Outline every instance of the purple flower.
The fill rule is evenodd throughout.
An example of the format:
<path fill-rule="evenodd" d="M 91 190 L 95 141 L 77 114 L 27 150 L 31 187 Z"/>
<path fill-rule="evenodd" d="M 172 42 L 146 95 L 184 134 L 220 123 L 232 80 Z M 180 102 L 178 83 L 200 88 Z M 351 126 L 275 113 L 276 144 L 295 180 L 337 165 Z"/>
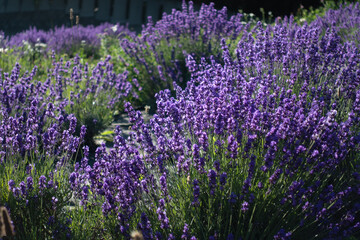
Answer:
<path fill-rule="evenodd" d="M 183 234 L 181 235 L 181 239 L 188 239 L 189 237 L 189 228 L 188 224 L 185 223 L 183 231 Z"/>
<path fill-rule="evenodd" d="M 234 204 L 236 203 L 239 197 L 233 192 L 230 194 L 229 203 Z"/>
<path fill-rule="evenodd" d="M 249 210 L 249 203 L 245 201 L 242 203 L 241 211 L 245 212 Z"/>
<path fill-rule="evenodd" d="M 224 188 L 222 187 L 226 184 L 227 178 L 227 174 L 228 173 L 224 172 L 220 175 L 220 177 L 219 181 L 222 188 Z"/>
<path fill-rule="evenodd" d="M 275 184 L 280 176 L 280 175 L 282 172 L 282 170 L 280 169 L 276 169 L 274 173 L 273 174 L 269 179 L 270 184 L 273 184 L 271 185 Z"/>
<path fill-rule="evenodd" d="M 291 239 L 291 232 L 287 232 L 286 234 L 286 231 L 284 229 L 280 229 L 280 230 L 275 236 L 274 234 L 274 239 L 279 240 L 284 240 Z"/>
<path fill-rule="evenodd" d="M 85 204 L 88 200 L 88 194 L 89 190 L 88 186 L 83 186 L 81 192 L 82 199 L 80 203 L 81 205 L 85 205 Z"/>
<path fill-rule="evenodd" d="M 233 234 L 231 233 L 229 234 L 228 235 L 226 239 L 229 240 L 234 240 L 235 239 Z"/>
<path fill-rule="evenodd" d="M 8 185 L 11 192 L 13 188 L 14 190 L 16 183 L 15 185 L 15 181 L 13 180 L 9 180 Z"/>
<path fill-rule="evenodd" d="M 215 162 L 214 160 L 214 167 L 218 173 L 219 171 L 220 173 L 220 162 L 216 160 Z"/>
<path fill-rule="evenodd" d="M 47 184 L 47 188 L 53 188 L 54 186 L 54 184 L 52 180 L 49 180 Z"/>
<path fill-rule="evenodd" d="M 32 170 L 33 170 L 34 166 L 32 164 L 28 164 L 30 165 L 27 165 L 26 169 L 26 173 L 29 175 L 30 175 Z"/>
<path fill-rule="evenodd" d="M 38 182 L 39 186 L 39 189 L 42 190 L 46 188 L 46 180 L 47 180 L 45 176 L 43 175 L 42 174 L 39 178 L 39 184 Z"/>
<path fill-rule="evenodd" d="M 194 205 L 198 205 L 199 203 L 200 190 L 199 181 L 196 179 L 194 179 L 193 184 L 193 195 L 194 199 L 192 203 Z"/>
<path fill-rule="evenodd" d="M 145 213 L 142 213 L 141 216 L 141 220 L 138 224 L 138 226 L 141 231 L 144 238 L 145 239 L 152 239 L 153 237 L 153 233 L 150 221 L 148 219 Z"/>
<path fill-rule="evenodd" d="M 20 181 L 19 188 L 22 196 L 25 197 L 27 194 L 27 187 L 24 181 L 22 181 L 21 183 Z"/>
<path fill-rule="evenodd" d="M 161 179 L 159 179 L 162 192 L 166 198 L 167 194 L 168 196 L 167 184 L 166 179 L 166 175 L 165 173 L 159 178 Z"/>
<path fill-rule="evenodd" d="M 58 200 L 57 198 L 53 196 L 51 201 L 53 210 L 55 210 L 57 206 Z"/>
<path fill-rule="evenodd" d="M 215 193 L 215 189 L 217 185 L 216 180 L 217 175 L 215 171 L 211 169 L 208 172 L 208 176 L 207 174 L 209 181 L 210 195 L 214 195 Z"/>
<path fill-rule="evenodd" d="M 231 158 L 236 158 L 237 156 L 237 149 L 238 147 L 237 142 L 234 136 L 232 135 L 231 134 L 228 138 L 228 150 L 230 153 Z"/>
<path fill-rule="evenodd" d="M 165 202 L 165 200 L 164 199 L 160 199 L 159 202 L 159 207 L 157 208 L 158 220 L 160 221 L 160 225 L 161 229 L 164 229 L 169 228 L 169 220 L 166 215 Z"/>
<path fill-rule="evenodd" d="M 81 127 L 80 134 L 80 139 L 84 139 L 85 137 L 86 131 L 86 129 L 87 131 L 86 126 L 82 125 Z"/>
<path fill-rule="evenodd" d="M 28 190 L 32 190 L 33 188 L 33 181 L 32 177 L 27 177 L 26 181 L 27 183 L 27 188 Z"/>
<path fill-rule="evenodd" d="M 69 177 L 69 183 L 70 183 L 72 188 L 74 189 L 77 185 L 77 181 L 78 175 L 76 172 L 72 172 Z"/>

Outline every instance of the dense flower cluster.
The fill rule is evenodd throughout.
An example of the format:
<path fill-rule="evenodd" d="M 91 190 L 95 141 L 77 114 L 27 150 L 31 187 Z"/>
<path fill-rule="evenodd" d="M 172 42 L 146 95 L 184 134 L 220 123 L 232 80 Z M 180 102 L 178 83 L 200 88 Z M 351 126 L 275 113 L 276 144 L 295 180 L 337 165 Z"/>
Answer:
<path fill-rule="evenodd" d="M 7 47 L 20 47 L 27 46 L 38 51 L 49 51 L 53 50 L 59 53 L 66 53 L 71 55 L 76 48 L 83 47 L 93 54 L 100 48 L 102 35 L 107 35 L 119 37 L 122 33 L 131 36 L 134 34 L 126 27 L 117 24 L 115 25 L 108 23 L 104 23 L 97 26 L 86 26 L 78 25 L 70 27 L 62 26 L 48 31 L 40 30 L 34 27 L 10 37 L 7 43 Z"/>
<path fill-rule="evenodd" d="M 203 4 L 198 12 L 195 10 L 191 0 L 187 5 L 184 0 L 182 10 L 173 10 L 171 14 L 164 13 L 162 19 L 153 24 L 152 17 L 148 17 L 148 23 L 144 25 L 140 36 L 129 39 L 124 37 L 120 44 L 127 56 L 132 58 L 138 69 L 143 77 L 139 80 L 144 90 L 140 93 L 148 98 L 153 98 L 154 94 L 160 90 L 166 88 L 173 88 L 173 80 L 179 84 L 189 79 L 189 74 L 185 64 L 185 59 L 187 54 L 193 54 L 198 59 L 212 55 L 219 56 L 221 51 L 219 43 L 222 38 L 232 41 L 238 37 L 246 27 L 242 24 L 241 20 L 242 14 L 237 14 L 228 18 L 227 10 L 225 7 L 221 10 L 216 10 L 213 3 L 209 5 Z"/>
<path fill-rule="evenodd" d="M 17 228 L 22 234 L 32 230 L 22 221 L 35 222 L 40 226 L 38 235 L 45 239 L 50 234 L 57 238 L 64 233 L 69 233 L 68 225 L 64 219 L 63 210 L 72 196 L 71 189 L 75 189 L 74 176 L 69 174 L 69 167 L 79 154 L 81 145 L 86 139 L 85 144 L 91 143 L 94 135 L 112 121 L 112 113 L 121 104 L 122 100 L 132 93 L 132 85 L 127 79 L 127 72 L 120 74 L 115 74 L 109 61 L 110 57 L 98 62 L 91 72 L 87 64 L 81 64 L 78 56 L 71 61 L 65 62 L 61 58 L 58 62 L 53 55 L 53 66 L 48 70 L 47 79 L 39 81 L 36 67 L 30 72 L 22 73 L 20 64 L 16 64 L 11 73 L 0 72 L 0 112 L 0 173 L 3 177 L 0 181 L 0 186 L 8 186 L 0 189 L 0 202 L 9 202 L 12 211 L 12 218 L 17 224 Z M 88 195 L 88 186 L 82 186 L 81 195 L 85 205 Z M 25 208 L 30 207 L 35 211 L 38 204 L 43 204 L 40 212 L 27 212 Z M 87 146 L 84 150 L 84 158 L 83 162 L 87 162 L 89 148 Z M 53 220 L 48 225 L 47 220 L 50 216 Z M 23 211 L 29 213 L 22 217 Z M 51 233 L 47 230 L 50 225 Z M 89 127 L 88 131 L 84 125 Z"/>
<path fill-rule="evenodd" d="M 36 66 L 32 71 L 21 74 L 21 66 L 17 63 L 10 74 L 0 72 L 0 109 L 1 113 L 0 120 L 0 172 L 1 176 L 0 183 L 0 202 L 7 203 L 11 211 L 12 218 L 15 223 L 19 238 L 27 238 L 26 233 L 30 234 L 33 229 L 29 224 L 34 222 L 40 227 L 33 233 L 42 238 L 66 236 L 70 236 L 70 230 L 61 211 L 72 194 L 63 182 L 66 177 L 66 169 L 83 140 L 84 136 L 75 136 L 76 118 L 72 115 L 65 112 L 66 102 L 62 98 L 54 102 L 54 97 L 48 94 L 54 86 L 50 81 L 36 81 Z M 57 219 L 56 223 L 47 224 L 50 218 Z M 38 209 L 40 204 L 42 208 Z M 61 189 L 57 188 L 61 185 Z"/>
<path fill-rule="evenodd" d="M 137 97 L 132 85 L 128 78 L 128 71 L 119 74 L 115 73 L 111 61 L 111 56 L 107 56 L 103 61 L 99 61 L 93 69 L 89 69 L 88 63 L 82 64 L 79 57 L 75 56 L 73 61 L 56 61 L 54 56 L 53 66 L 49 71 L 49 76 L 48 81 L 56 82 L 50 90 L 50 95 L 57 101 L 64 101 L 65 111 L 69 114 L 74 114 L 79 122 L 77 131 L 80 132 L 79 126 L 86 125 L 88 129 L 87 133 L 88 145 L 92 141 L 92 137 L 110 124 L 113 119 L 113 112 L 123 104 L 123 100 L 129 97 Z"/>
<path fill-rule="evenodd" d="M 77 237 L 85 239 L 100 237 L 129 238 L 134 229 L 146 239 L 336 239 L 360 236 L 360 54 L 358 46 L 359 34 L 355 29 L 347 39 L 343 29 L 354 29 L 359 17 L 359 4 L 344 6 L 309 24 L 297 25 L 292 18 L 277 19 L 273 25 L 265 25 L 260 22 L 252 28 L 241 23 L 241 14 L 228 18 L 225 10 L 215 10 L 213 4 L 203 5 L 198 12 L 184 2 L 182 11 L 174 11 L 155 24 L 149 20 L 139 37 L 127 37 L 121 43 L 129 69 L 119 74 L 115 72 L 110 56 L 104 58 L 92 69 L 76 55 L 71 61 L 57 60 L 54 52 L 52 65 L 43 77 L 37 79 L 37 66 L 30 72 L 23 73 L 17 63 L 11 73 L 0 73 L 0 188 L 0 202 L 5 202 L 22 238 L 33 236 L 59 239 L 70 238 L 73 230 L 78 229 Z M 112 120 L 115 109 L 124 109 L 128 115 L 132 131 L 126 139 L 119 126 L 115 129 L 112 149 L 101 144 L 91 157 L 91 146 L 81 146 L 85 139 L 90 139 Z M 146 95 L 161 89 L 155 96 L 157 108 L 156 114 L 147 122 L 129 101 L 138 97 L 142 86 Z M 32 29 L 28 36 L 35 45 L 39 39 L 50 46 L 49 33 Z M 71 35 L 71 29 L 56 29 L 52 33 L 64 31 Z M 83 222 L 97 223 L 81 229 Z M 77 205 L 73 211 L 67 204 Z M 336 16 L 335 21 L 330 20 L 330 14 Z M 94 164 L 88 164 L 93 156 Z M 75 219 L 67 218 L 67 212 Z M 54 43 L 61 49 L 62 44 Z"/>
<path fill-rule="evenodd" d="M 222 44 L 223 65 L 212 57 L 209 64 L 203 59 L 197 64 L 192 55 L 188 55 L 187 64 L 193 77 L 184 90 L 175 85 L 176 98 L 172 97 L 169 90 L 160 91 L 157 95 L 157 112 L 149 123 L 144 123 L 139 113 L 126 106 L 135 133 L 126 141 L 117 134 L 117 151 L 121 150 L 122 154 L 111 153 L 105 156 L 117 156 L 117 164 L 136 164 L 137 172 L 127 167 L 117 167 L 116 174 L 111 160 L 106 157 L 99 158 L 94 169 L 88 173 L 92 182 L 92 187 L 105 182 L 91 179 L 103 179 L 105 172 L 122 179 L 130 175 L 136 176 L 128 186 L 134 186 L 138 192 L 142 188 L 148 197 L 142 197 L 142 204 L 146 204 L 146 198 L 154 198 L 153 214 L 158 216 L 152 219 L 151 226 L 159 225 L 160 234 L 171 237 L 176 228 L 179 236 L 190 229 L 206 238 L 216 235 L 218 239 L 240 237 L 261 239 L 272 236 L 276 239 L 304 237 L 305 232 L 310 237 L 316 234 L 322 238 L 331 238 L 351 235 L 359 230 L 359 188 L 358 170 L 360 145 L 359 110 L 360 61 L 358 48 L 351 42 L 341 42 L 336 28 L 328 28 L 323 36 L 319 26 L 307 25 L 299 26 L 286 18 L 264 28 L 260 22 L 252 31 L 244 32 L 232 56 L 224 38 Z M 106 198 L 116 199 L 118 206 L 123 206 L 127 209 L 135 209 L 136 199 L 132 196 L 142 196 L 133 189 L 126 200 L 121 186 Z M 196 219 L 192 225 L 179 226 L 176 221 L 179 216 L 167 209 L 180 208 L 179 212 L 188 212 L 184 220 L 188 223 Z M 185 183 L 182 194 L 188 197 L 179 197 L 177 181 Z M 103 206 L 104 210 L 117 208 L 107 200 Z M 205 233 L 200 229 L 204 224 L 212 230 Z M 228 233 L 229 229 L 238 229 L 236 233 Z M 122 214 L 123 209 L 118 208 L 116 214 Z M 285 216 L 292 221 L 282 221 Z M 143 179 L 141 183 L 134 184 L 139 179 Z"/>
<path fill-rule="evenodd" d="M 47 95 L 47 92 L 54 88 L 50 81 L 42 82 L 33 81 L 37 70 L 37 66 L 29 73 L 28 71 L 23 75 L 20 74 L 20 65 L 17 64 L 14 68 L 10 75 L 6 73 L 0 75 L 1 84 L 0 109 L 1 113 L 0 122 L 1 162 L 5 162 L 7 158 L 13 158 L 14 152 L 19 154 L 19 156 L 24 157 L 33 152 L 38 155 L 46 154 L 48 156 L 55 156 L 63 152 L 67 152 L 70 154 L 76 152 L 81 140 L 73 135 L 75 131 L 76 119 L 73 115 L 66 114 L 64 109 L 67 104 L 66 99 L 58 99 L 55 103 L 55 97 L 51 95 Z M 69 128 L 65 129 L 67 122 L 70 123 Z"/>
<path fill-rule="evenodd" d="M 330 27 L 335 28 L 337 32 L 339 32 L 340 36 L 342 37 L 344 41 L 355 41 L 359 45 L 360 34 L 359 30 L 360 24 L 360 11 L 359 2 L 351 4 L 346 5 L 342 5 L 336 10 L 331 9 L 327 11 L 324 17 L 320 17 L 310 24 L 314 25 L 319 26 L 324 30 Z"/>

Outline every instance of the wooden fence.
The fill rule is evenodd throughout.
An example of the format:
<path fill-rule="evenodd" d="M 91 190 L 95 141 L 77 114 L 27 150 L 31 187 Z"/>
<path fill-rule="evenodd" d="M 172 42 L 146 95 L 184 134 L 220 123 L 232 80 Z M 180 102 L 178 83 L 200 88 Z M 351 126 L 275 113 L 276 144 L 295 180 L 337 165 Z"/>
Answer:
<path fill-rule="evenodd" d="M 182 0 L 0 0 L 0 16 L 3 15 L 9 16 L 13 14 L 20 14 L 23 16 L 32 16 L 29 18 L 36 19 L 39 13 L 54 12 L 62 11 L 64 15 L 69 15 L 69 10 L 71 7 L 74 11 L 74 15 L 79 15 L 80 19 L 80 23 L 82 23 L 81 19 L 92 19 L 92 22 L 104 22 L 104 21 L 123 24 L 127 23 L 135 29 L 140 28 L 142 24 L 146 23 L 147 16 L 152 16 L 155 21 L 161 18 L 163 12 L 171 12 L 172 8 L 180 9 Z"/>

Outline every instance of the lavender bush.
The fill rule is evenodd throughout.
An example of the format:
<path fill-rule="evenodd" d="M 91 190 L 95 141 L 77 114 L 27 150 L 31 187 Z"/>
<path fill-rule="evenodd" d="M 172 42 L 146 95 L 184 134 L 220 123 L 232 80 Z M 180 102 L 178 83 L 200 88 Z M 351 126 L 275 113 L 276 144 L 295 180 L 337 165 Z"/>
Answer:
<path fill-rule="evenodd" d="M 0 108 L 1 113 L 0 120 L 0 172 L 1 176 L 0 183 L 0 203 L 5 203 L 9 210 L 14 224 L 17 239 L 44 239 L 52 237 L 59 239 L 71 236 L 69 227 L 70 219 L 66 219 L 64 208 L 72 194 L 67 178 L 70 164 L 78 151 L 86 130 L 83 126 L 80 137 L 74 136 L 76 121 L 75 115 L 67 115 L 64 110 L 65 102 L 61 101 L 55 102 L 53 96 L 47 94 L 51 87 L 49 82 L 35 82 L 36 67 L 30 72 L 20 75 L 20 65 L 16 64 L 11 74 L 0 72 L 1 103 Z"/>
<path fill-rule="evenodd" d="M 16 64 L 11 74 L 5 73 L 1 74 L 1 109 L 2 115 L 0 125 L 2 145 L 0 149 L 1 156 L 0 169 L 2 175 L 1 184 L 1 202 L 7 203 L 15 223 L 19 238 L 36 239 L 41 235 L 43 239 L 53 236 L 57 239 L 70 236 L 71 221 L 67 217 L 68 213 L 64 209 L 73 193 L 68 180 L 74 159 L 78 159 L 81 141 L 85 141 L 90 147 L 94 147 L 93 136 L 110 124 L 113 118 L 113 112 L 122 105 L 122 100 L 132 93 L 132 86 L 127 80 L 127 73 L 115 74 L 112 70 L 112 64 L 109 63 L 110 57 L 106 58 L 104 62 L 100 61 L 96 67 L 90 72 L 87 64 L 80 64 L 81 58 L 75 57 L 72 61 L 64 62 L 62 58 L 58 62 L 53 55 L 53 66 L 48 71 L 47 79 L 43 81 L 37 80 L 37 66 L 30 73 L 20 74 L 20 65 Z M 86 131 L 84 124 L 88 126 L 89 131 Z M 40 209 L 36 207 L 40 204 Z"/>
<path fill-rule="evenodd" d="M 214 4 L 206 5 L 204 3 L 199 11 L 194 10 L 193 3 L 190 1 L 188 5 L 183 1 L 182 11 L 173 9 L 171 14 L 164 14 L 161 20 L 154 24 L 150 16 L 148 22 L 143 28 L 140 37 L 123 38 L 120 45 L 126 56 L 120 55 L 135 72 L 141 72 L 138 78 L 142 91 L 139 93 L 141 101 L 146 102 L 151 101 L 155 93 L 162 89 L 168 88 L 173 90 L 173 81 L 184 86 L 190 75 L 185 65 L 185 58 L 187 54 L 191 54 L 198 60 L 202 57 L 208 57 L 211 55 L 220 56 L 220 41 L 223 37 L 230 42 L 236 39 L 246 27 L 241 21 L 242 14 L 235 15 L 228 18 L 227 9 L 217 10 L 214 8 Z"/>
<path fill-rule="evenodd" d="M 71 174 L 78 177 L 71 181 L 81 190 L 85 185 L 91 189 L 92 196 L 87 198 L 89 206 L 102 206 L 103 213 L 110 222 L 107 229 L 117 235 L 127 238 L 131 229 L 138 228 L 143 234 L 145 239 L 171 239 L 178 237 L 185 239 L 292 239 L 333 239 L 359 235 L 360 200 L 359 149 L 360 145 L 359 106 L 360 101 L 359 76 L 359 50 L 353 42 L 341 42 L 336 30 L 329 28 L 323 37 L 319 26 L 295 25 L 292 19 L 285 19 L 265 28 L 260 24 L 252 30 L 243 34 L 232 57 L 225 39 L 222 40 L 223 66 L 212 57 L 209 64 L 203 57 L 199 63 L 189 54 L 186 65 L 193 77 L 184 90 L 175 85 L 176 98 L 172 97 L 169 90 L 160 91 L 157 95 L 157 113 L 149 124 L 144 123 L 140 114 L 128 104 L 124 106 L 129 115 L 134 134 L 126 141 L 118 128 L 114 149 L 107 153 L 104 146 L 98 148 L 95 165 Z"/>
<path fill-rule="evenodd" d="M 360 34 L 359 30 L 360 26 L 360 11 L 359 2 L 355 3 L 351 3 L 340 5 L 339 9 L 330 9 L 326 12 L 324 16 L 316 19 L 312 24 L 317 26 L 321 26 L 323 30 L 325 30 L 330 27 L 331 27 L 337 31 L 344 41 L 354 41 L 359 45 Z"/>
<path fill-rule="evenodd" d="M 55 28 L 52 34 L 52 38 L 50 42 L 48 48 L 56 51 L 57 52 L 64 52 L 71 56 L 81 45 L 86 56 L 96 56 L 100 48 L 102 36 L 110 36 L 115 38 L 121 38 L 121 35 L 124 34 L 132 35 L 133 33 L 129 31 L 127 27 L 116 24 L 105 23 L 95 27 L 91 25 L 86 27 L 82 26 L 74 26 L 70 28 L 64 27 Z"/>
<path fill-rule="evenodd" d="M 110 61 L 112 56 L 107 56 L 103 61 L 99 61 L 93 69 L 89 69 L 89 65 L 84 60 L 77 56 L 70 61 L 65 61 L 61 58 L 58 62 L 53 55 L 53 67 L 49 69 L 47 82 L 55 83 L 49 94 L 57 101 L 65 101 L 64 111 L 68 114 L 74 114 L 79 122 L 77 126 L 77 133 L 80 134 L 80 126 L 85 125 L 88 129 L 86 136 L 86 144 L 93 149 L 94 147 L 93 137 L 108 126 L 113 120 L 114 112 L 122 109 L 123 101 L 126 99 L 136 98 L 137 96 L 132 85 L 128 79 L 128 72 L 126 71 L 120 74 L 116 74 Z"/>
<path fill-rule="evenodd" d="M 110 56 L 102 59 L 93 67 L 77 56 L 68 61 L 53 55 L 51 65 L 40 78 L 37 74 L 37 66 L 30 72 L 23 73 L 18 63 L 9 74 L 0 70 L 0 133 L 0 203 L 4 203 L 10 211 L 18 239 L 54 238 L 59 239 L 129 239 L 133 230 L 138 230 L 145 239 L 354 239 L 360 238 L 360 76 L 360 59 L 357 34 L 343 35 L 343 26 L 355 26 L 346 22 L 342 14 L 356 15 L 356 9 L 338 10 L 337 23 L 324 25 L 325 18 L 309 24 L 297 25 L 292 17 L 277 20 L 273 25 L 258 24 L 252 27 L 240 22 L 241 14 L 227 20 L 226 10 L 216 11 L 212 5 L 203 5 L 199 12 L 194 11 L 191 3 L 180 11 L 174 11 L 155 24 L 149 23 L 139 37 L 128 36 L 122 41 L 123 61 L 127 71 L 117 74 Z M 95 151 L 95 164 L 89 164 L 91 147 L 81 145 L 111 121 L 113 110 L 121 108 L 128 113 L 133 132 L 125 139 L 120 128 L 116 128 L 113 148 L 109 149 L 103 144 Z M 140 112 L 132 107 L 139 92 L 143 101 L 154 92 L 167 87 L 155 94 L 157 111 L 150 122 L 144 122 Z M 103 50 L 113 39 L 103 38 Z"/>
<path fill-rule="evenodd" d="M 63 26 L 47 31 L 39 30 L 32 26 L 29 30 L 19 33 L 11 37 L 5 36 L 3 33 L 0 38 L 0 52 L 1 56 L 0 61 L 0 68 L 4 71 L 10 71 L 17 61 L 26 69 L 31 69 L 34 65 L 38 65 L 38 75 L 44 76 L 42 80 L 46 80 L 47 71 L 52 68 L 52 50 L 59 56 L 57 57 L 70 58 L 80 54 L 81 58 L 86 58 L 90 66 L 96 65 L 102 53 L 100 48 L 102 39 L 110 39 L 114 41 L 122 38 L 122 34 L 126 32 L 126 36 L 132 36 L 133 33 L 129 31 L 127 27 L 117 24 L 113 25 L 109 23 L 105 23 L 95 27 L 91 25 L 85 27 L 81 25 L 77 25 L 72 27 L 67 27 Z"/>
<path fill-rule="evenodd" d="M 98 57 L 102 36 L 107 35 L 119 38 L 121 34 L 125 33 L 131 36 L 133 33 L 129 31 L 127 27 L 119 25 L 120 24 L 113 25 L 109 23 L 104 23 L 96 27 L 92 25 L 87 26 L 77 25 L 70 27 L 63 26 L 47 31 L 39 30 L 35 27 L 31 27 L 30 29 L 12 36 L 7 43 L 10 48 L 20 47 L 24 53 L 33 53 L 31 54 L 47 52 L 54 50 L 57 53 L 65 53 L 70 56 L 76 56 L 73 54 L 81 50 L 85 56 L 93 56 Z"/>

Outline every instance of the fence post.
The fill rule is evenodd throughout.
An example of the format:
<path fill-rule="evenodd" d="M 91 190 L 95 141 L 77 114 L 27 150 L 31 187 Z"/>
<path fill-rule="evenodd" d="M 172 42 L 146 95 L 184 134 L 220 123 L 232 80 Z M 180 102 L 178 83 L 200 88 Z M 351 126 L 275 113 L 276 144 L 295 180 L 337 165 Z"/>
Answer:
<path fill-rule="evenodd" d="M 118 22 L 123 24 L 126 23 L 126 8 L 127 0 L 114 0 L 113 13 L 112 22 Z"/>
<path fill-rule="evenodd" d="M 21 7 L 21 11 L 24 12 L 30 12 L 35 11 L 35 6 L 34 1 L 22 1 Z"/>
<path fill-rule="evenodd" d="M 6 11 L 5 6 L 5 1 L 7 0 L 0 0 L 0 13 L 2 13 Z"/>
<path fill-rule="evenodd" d="M 137 30 L 141 29 L 141 23 L 142 25 L 141 18 L 142 5 L 143 1 L 141 0 L 131 0 L 130 3 L 131 3 L 129 11 L 129 19 L 128 19 L 130 26 L 134 27 Z"/>
<path fill-rule="evenodd" d="M 50 7 L 49 0 L 43 0 L 39 2 L 39 10 L 46 11 L 50 10 Z"/>
<path fill-rule="evenodd" d="M 110 7 L 110 0 L 99 0 L 99 7 L 97 13 L 95 15 L 96 19 L 104 21 L 109 21 Z"/>
<path fill-rule="evenodd" d="M 8 0 L 7 5 L 6 12 L 10 13 L 11 12 L 19 12 L 20 10 L 20 0 Z"/>
<path fill-rule="evenodd" d="M 83 17 L 90 17 L 94 16 L 95 0 L 83 0 L 82 7 L 82 9 L 80 9 L 80 16 Z"/>
<path fill-rule="evenodd" d="M 68 6 L 65 6 L 64 0 L 54 0 L 50 1 L 50 6 L 51 10 L 63 10 Z"/>

